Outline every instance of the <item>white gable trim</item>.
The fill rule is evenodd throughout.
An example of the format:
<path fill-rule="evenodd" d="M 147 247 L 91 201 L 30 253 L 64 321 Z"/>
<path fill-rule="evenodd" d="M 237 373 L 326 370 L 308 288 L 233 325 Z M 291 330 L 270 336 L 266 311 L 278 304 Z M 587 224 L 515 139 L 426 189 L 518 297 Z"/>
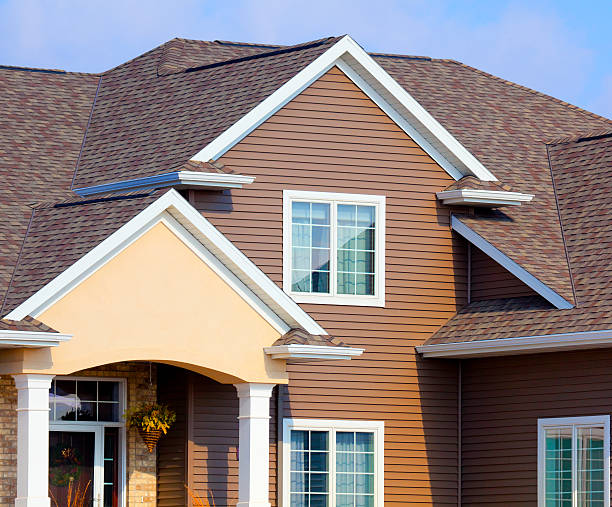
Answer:
<path fill-rule="evenodd" d="M 290 328 L 300 328 L 312 334 L 327 335 L 326 331 L 295 303 L 250 260 L 176 191 L 171 189 L 71 266 L 8 314 L 6 318 L 19 321 L 26 316 L 38 316 L 62 297 L 162 220 L 214 270 L 278 331 L 285 334 Z"/>
<path fill-rule="evenodd" d="M 456 180 L 468 174 L 486 181 L 497 181 L 494 175 L 490 172 L 437 121 L 396 81 L 369 55 L 349 36 L 345 36 L 282 86 L 191 158 L 197 161 L 216 160 L 247 135 L 335 65 L 336 65 L 403 129 Z"/>
<path fill-rule="evenodd" d="M 573 305 L 526 270 L 495 247 L 481 236 L 460 221 L 456 216 L 452 216 L 450 227 L 497 262 L 552 304 L 559 309 L 568 309 L 573 308 Z"/>

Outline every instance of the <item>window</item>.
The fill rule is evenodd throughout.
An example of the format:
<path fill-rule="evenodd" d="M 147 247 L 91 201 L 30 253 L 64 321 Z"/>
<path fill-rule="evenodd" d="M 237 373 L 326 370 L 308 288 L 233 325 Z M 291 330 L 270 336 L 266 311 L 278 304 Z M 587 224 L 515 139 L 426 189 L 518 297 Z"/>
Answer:
<path fill-rule="evenodd" d="M 375 507 L 383 505 L 383 453 L 384 428 L 383 422 L 353 421 L 305 420 L 284 420 L 283 463 L 283 488 L 284 504 L 290 507 Z"/>
<path fill-rule="evenodd" d="M 298 302 L 374 306 L 384 306 L 384 287 L 385 197 L 356 194 L 340 194 L 320 192 L 309 192 L 286 190 L 284 194 L 284 245 L 283 276 L 284 290 Z"/>
<path fill-rule="evenodd" d="M 120 383 L 116 381 L 85 380 L 66 378 L 67 379 L 58 378 L 53 380 L 50 392 L 50 421 L 93 421 L 120 422 Z"/>
<path fill-rule="evenodd" d="M 605 416 L 564 418 L 556 419 L 539 419 L 538 424 L 538 481 L 539 497 L 538 502 L 540 507 L 610 507 L 609 483 L 610 479 L 610 446 L 609 415 Z"/>

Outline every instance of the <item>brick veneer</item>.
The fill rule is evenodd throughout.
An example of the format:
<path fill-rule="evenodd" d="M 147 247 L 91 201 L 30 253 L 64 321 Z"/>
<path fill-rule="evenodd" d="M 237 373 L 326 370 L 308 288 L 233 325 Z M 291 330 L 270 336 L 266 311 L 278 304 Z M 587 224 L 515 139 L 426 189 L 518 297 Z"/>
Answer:
<path fill-rule="evenodd" d="M 0 507 L 13 507 L 16 490 L 16 445 L 17 423 L 16 410 L 17 394 L 12 376 L 0 376 Z M 129 430 L 127 437 L 127 491 L 128 507 L 156 507 L 156 452 L 149 453 L 136 430 Z M 123 362 L 74 373 L 80 376 L 103 376 L 127 379 L 127 407 L 140 403 L 156 401 L 157 394 L 156 369 L 154 364 L 150 371 L 148 363 Z"/>

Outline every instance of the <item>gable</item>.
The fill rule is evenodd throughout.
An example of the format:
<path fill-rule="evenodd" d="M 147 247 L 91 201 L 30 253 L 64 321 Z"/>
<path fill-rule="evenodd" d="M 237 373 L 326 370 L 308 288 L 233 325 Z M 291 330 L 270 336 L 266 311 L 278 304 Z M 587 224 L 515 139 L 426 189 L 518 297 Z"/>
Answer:
<path fill-rule="evenodd" d="M 273 174 L 277 183 L 293 183 L 298 176 L 300 184 L 315 187 L 332 186 L 357 187 L 356 177 L 367 182 L 371 193 L 384 193 L 398 176 L 414 178 L 414 192 L 435 192 L 435 189 L 454 181 L 442 168 L 351 80 L 338 67 L 333 67 L 263 123 L 225 154 L 220 161 L 235 171 L 246 174 L 257 174 L 261 180 L 261 170 Z"/>
<path fill-rule="evenodd" d="M 269 381 L 286 377 L 281 367 L 265 357 L 263 347 L 272 345 L 281 335 L 172 231 L 167 223 L 159 222 L 139 238 L 43 312 L 40 317 L 57 330 L 69 330 L 74 339 L 53 351 L 53 373 L 68 373 L 97 365 L 129 360 L 145 360 L 187 365 L 220 381 L 251 378 L 249 381 Z"/>
<path fill-rule="evenodd" d="M 471 265 L 470 274 L 471 278 L 470 285 L 470 301 L 480 301 L 496 299 L 533 296 L 537 296 L 536 292 L 522 281 L 502 266 L 496 262 L 478 248 L 468 244 L 468 248 L 472 248 L 470 257 Z"/>

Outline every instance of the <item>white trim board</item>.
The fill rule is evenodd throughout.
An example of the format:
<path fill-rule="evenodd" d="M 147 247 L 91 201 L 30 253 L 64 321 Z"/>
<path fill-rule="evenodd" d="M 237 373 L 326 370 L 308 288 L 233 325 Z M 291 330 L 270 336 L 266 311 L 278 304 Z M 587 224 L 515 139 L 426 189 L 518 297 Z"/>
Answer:
<path fill-rule="evenodd" d="M 20 320 L 27 315 L 38 316 L 44 311 L 163 219 L 172 225 L 178 224 L 187 231 L 179 236 L 184 241 L 223 278 L 257 311 L 279 332 L 284 333 L 293 328 L 300 328 L 314 335 L 327 335 L 326 331 L 319 325 L 273 282 L 249 259 L 193 207 L 173 188 L 155 201 L 63 272 L 8 314 L 7 319 Z"/>
<path fill-rule="evenodd" d="M 124 192 L 138 190 L 142 190 L 172 186 L 178 188 L 209 188 L 216 189 L 241 188 L 245 185 L 253 182 L 256 177 L 234 174 L 211 173 L 192 171 L 179 171 L 177 172 L 167 173 L 154 176 L 120 181 L 99 185 L 74 189 L 73 191 L 80 196 L 84 197 L 99 194 L 115 192 Z"/>
<path fill-rule="evenodd" d="M 494 191 L 478 189 L 460 189 L 438 192 L 436 194 L 437 198 L 442 201 L 444 205 L 462 205 L 488 207 L 515 206 L 519 206 L 523 203 L 529 202 L 533 199 L 534 195 L 515 192 L 501 191 Z"/>
<path fill-rule="evenodd" d="M 612 330 L 529 336 L 511 338 L 487 340 L 477 340 L 465 342 L 455 342 L 417 346 L 416 351 L 427 358 L 467 358 L 539 353 L 612 347 Z"/>
<path fill-rule="evenodd" d="M 318 57 L 244 116 L 192 157 L 193 160 L 206 162 L 217 159 L 281 108 L 334 66 L 337 66 L 380 107 L 437 162 L 456 180 L 466 175 L 472 175 L 484 181 L 498 181 L 493 174 L 434 118 L 394 79 L 367 53 L 349 36 L 347 35 Z"/>
<path fill-rule="evenodd" d="M 288 345 L 279 345 L 264 348 L 264 352 L 273 359 L 307 360 L 307 361 L 318 360 L 348 360 L 363 354 L 364 349 L 348 347 L 320 346 L 313 345 L 290 344 Z"/>
<path fill-rule="evenodd" d="M 454 214 L 451 219 L 451 228 L 502 266 L 548 301 L 558 309 L 570 309 L 575 306 L 569 302 L 522 267 L 490 243 L 469 227 L 461 222 Z"/>
<path fill-rule="evenodd" d="M 71 339 L 73 335 L 50 332 L 23 331 L 17 330 L 0 330 L 0 349 L 5 348 L 23 347 L 28 348 L 53 347 L 58 346 L 62 343 Z"/>

